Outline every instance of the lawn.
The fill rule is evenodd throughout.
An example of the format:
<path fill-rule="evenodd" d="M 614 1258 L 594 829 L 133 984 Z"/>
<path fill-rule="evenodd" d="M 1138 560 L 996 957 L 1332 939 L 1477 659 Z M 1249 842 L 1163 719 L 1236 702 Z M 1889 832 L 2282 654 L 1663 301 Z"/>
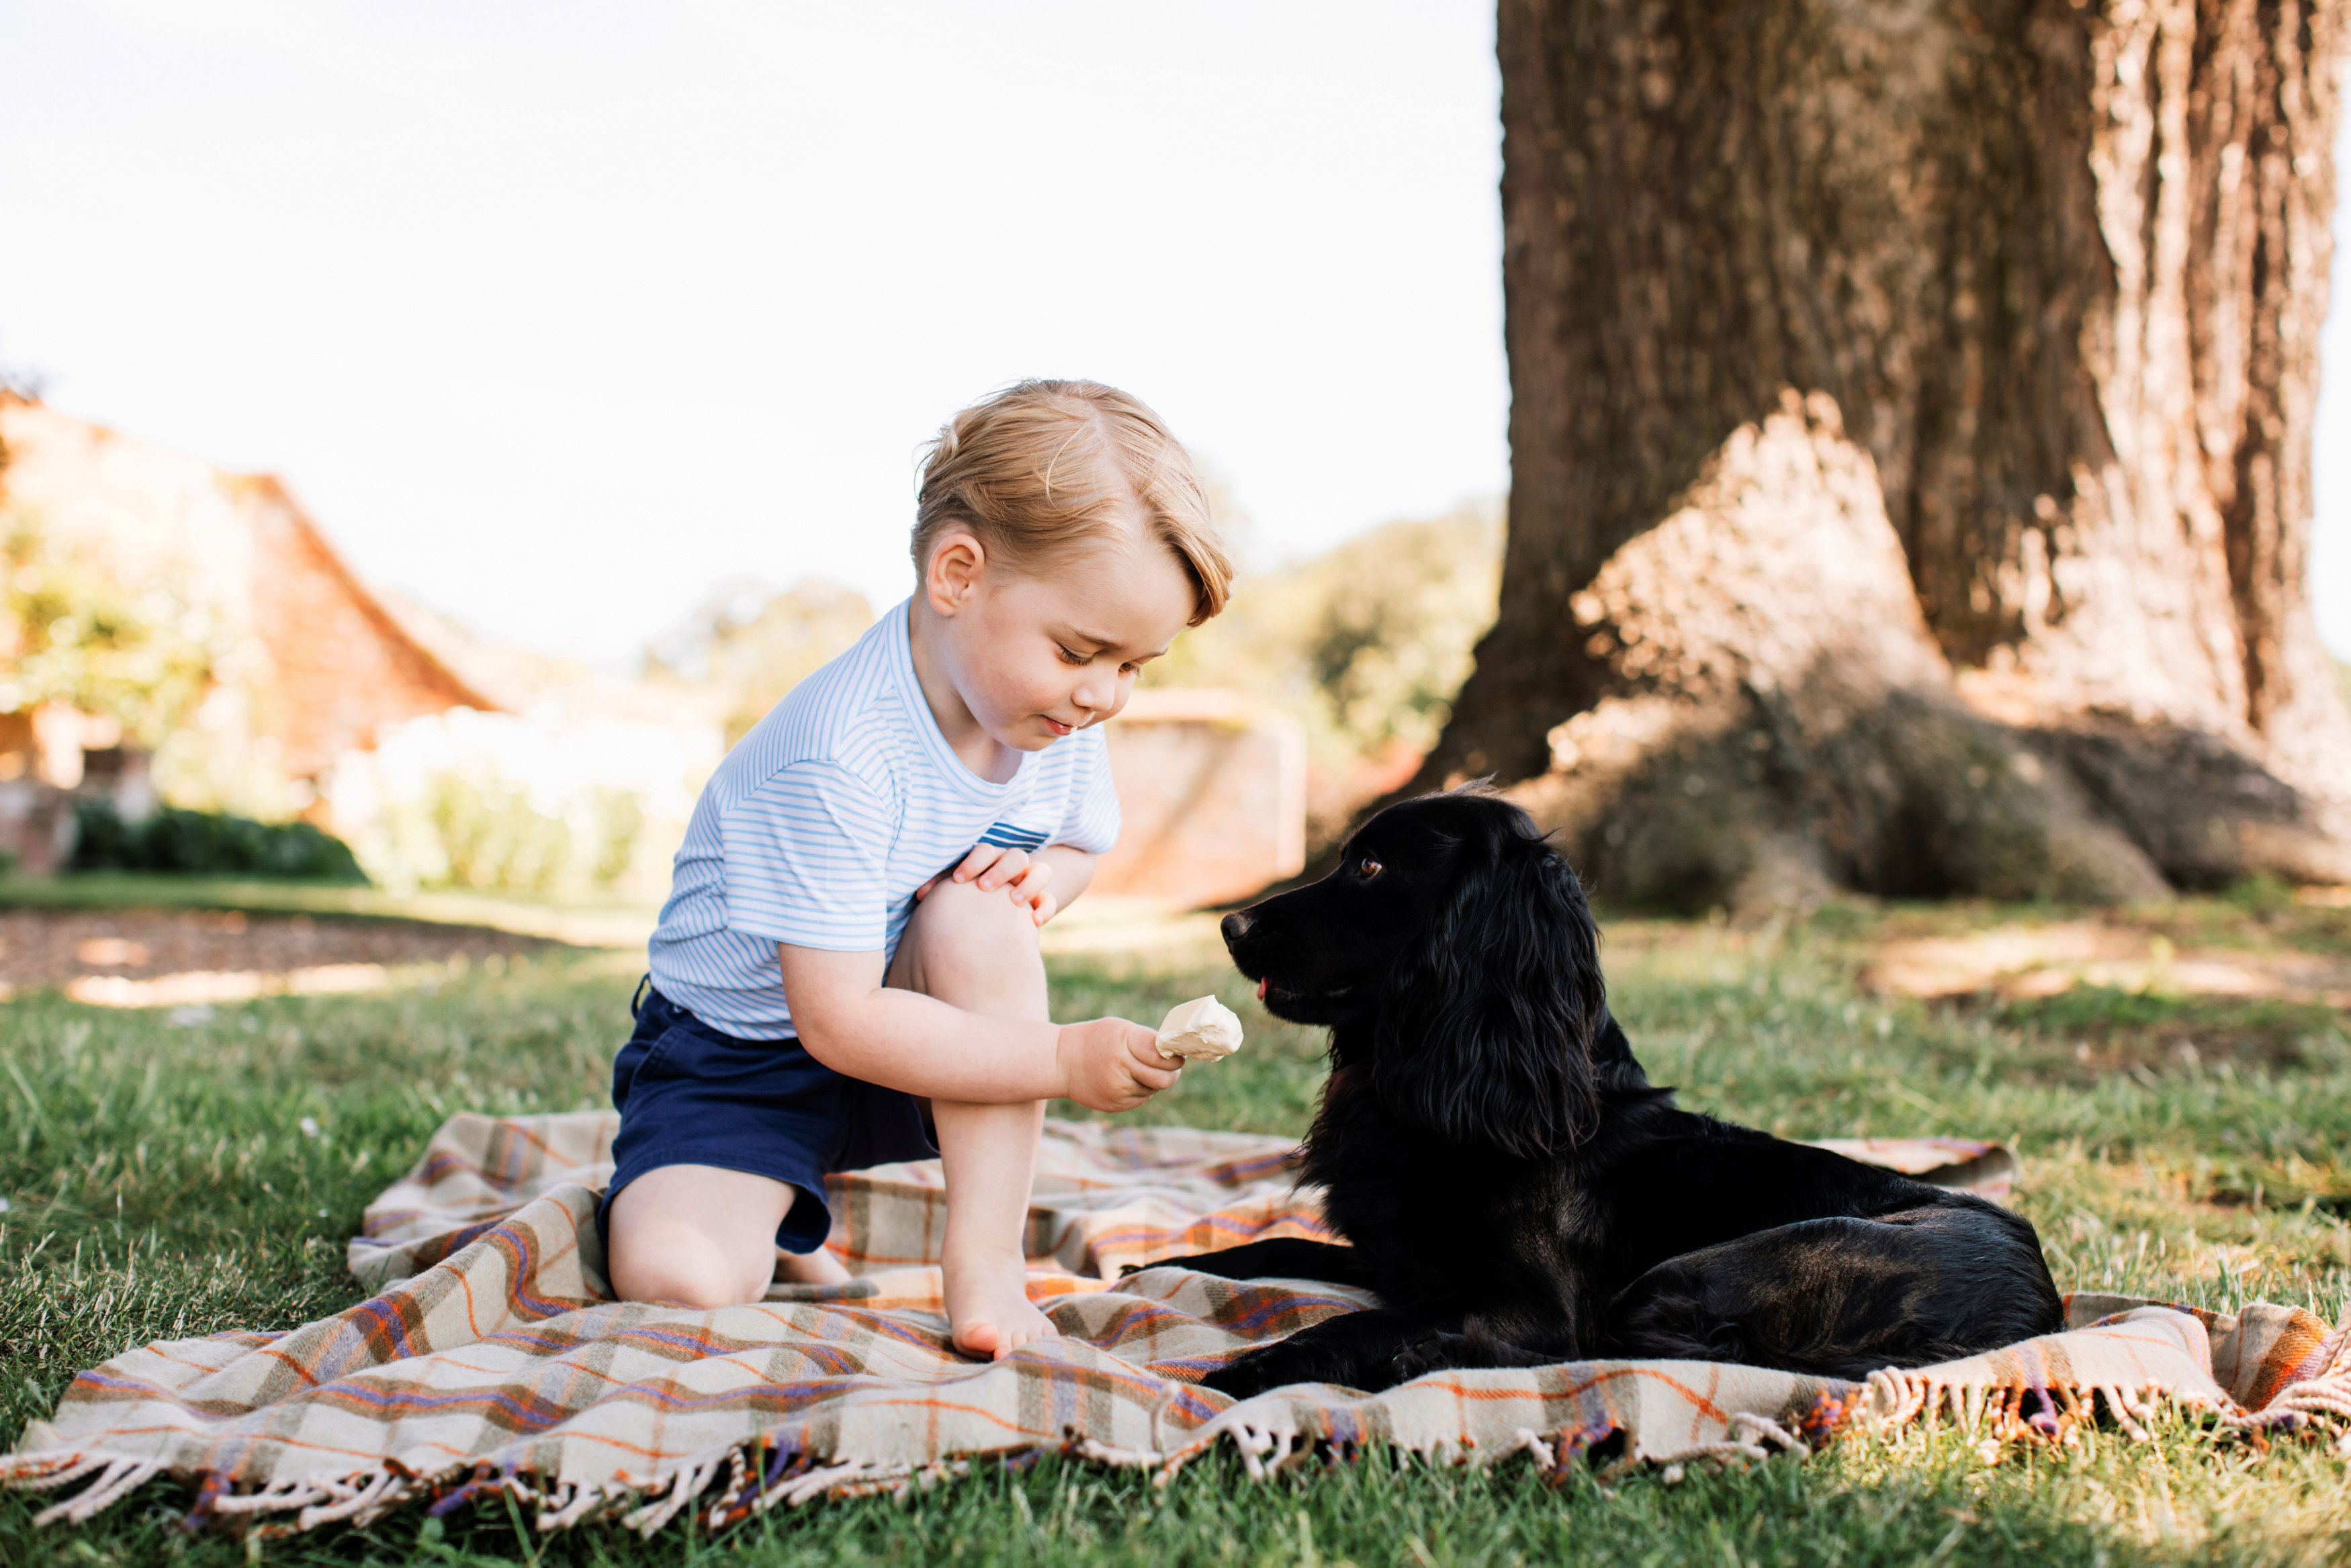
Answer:
<path fill-rule="evenodd" d="M 1021 1563 L 1811 1563 L 2325 1561 L 2351 1556 L 2351 1464 L 2292 1440 L 2262 1454 L 2173 1421 L 2145 1447 L 2105 1431 L 2074 1450 L 1985 1459 L 1948 1434 L 1777 1459 L 1748 1470 L 1546 1484 L 1518 1461 L 1480 1473 L 1383 1458 L 1255 1485 L 1227 1458 L 1196 1464 L 1169 1487 L 1050 1459 L 905 1497 L 826 1502 L 707 1539 L 680 1521 L 649 1544 L 601 1526 L 542 1540 L 500 1506 L 434 1522 L 412 1511 L 374 1527 L 266 1542 L 180 1533 L 188 1492 L 155 1485 L 89 1527 L 32 1531 L 33 1500 L 0 1493 L 0 1563 L 475 1562 Z M 2064 911 L 1833 909 L 1750 930 L 1707 923 L 1610 921 L 1606 949 L 1616 1004 L 1647 1067 L 1691 1105 L 1796 1137 L 1960 1133 L 2008 1139 L 2025 1162 L 2017 1204 L 2038 1225 L 2059 1282 L 2228 1307 L 2263 1298 L 2339 1316 L 2351 1294 L 2351 1052 L 2344 1014 L 2320 1002 L 2183 997 L 2155 988 L 2080 987 L 2049 997 L 1931 1003 L 1876 997 L 1857 981 L 1879 938 L 2058 919 Z M 287 1327 L 351 1303 L 341 1247 L 362 1206 L 455 1109 L 548 1110 L 600 1105 L 636 966 L 628 953 L 557 950 L 454 971 L 429 988 L 268 1000 L 179 1014 L 86 1008 L 36 992 L 0 1013 L 0 1430 L 47 1412 L 73 1373 L 133 1344 L 230 1328 Z M 1095 953 L 1054 960 L 1057 1015 L 1156 1017 L 1173 1002 L 1217 988 L 1250 1027 L 1250 1047 L 1137 1114 L 1144 1119 L 1291 1133 L 1302 1130 L 1320 1077 L 1317 1039 L 1268 1019 L 1231 973 Z M 2184 947 L 2351 958 L 2351 914 L 2262 897 L 2195 901 L 2132 917 Z"/>

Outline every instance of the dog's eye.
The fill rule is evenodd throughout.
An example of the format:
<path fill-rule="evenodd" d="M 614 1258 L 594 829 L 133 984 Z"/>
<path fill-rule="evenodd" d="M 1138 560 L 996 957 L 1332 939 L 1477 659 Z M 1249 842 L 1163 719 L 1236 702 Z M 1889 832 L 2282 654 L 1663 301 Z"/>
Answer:
<path fill-rule="evenodd" d="M 1377 876 L 1384 868 L 1383 864 L 1375 858 L 1365 856 L 1358 857 L 1355 867 L 1358 874 L 1363 879 L 1368 880 Z"/>

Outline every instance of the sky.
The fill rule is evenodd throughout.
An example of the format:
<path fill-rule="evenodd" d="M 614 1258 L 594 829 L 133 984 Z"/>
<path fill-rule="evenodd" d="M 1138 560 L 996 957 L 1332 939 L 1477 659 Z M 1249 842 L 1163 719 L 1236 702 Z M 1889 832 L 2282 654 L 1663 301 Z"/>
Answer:
<path fill-rule="evenodd" d="M 1318 549 L 1367 525 L 1506 489 L 1495 70 L 1489 6 L 1459 0 L 768 4 L 325 4 L 319 0 L 8 0 L 0 23 L 0 361 L 42 373 L 53 405 L 238 468 L 282 473 L 361 573 L 508 639 L 614 663 L 678 620 L 722 577 L 831 576 L 886 604 L 906 593 L 915 451 L 953 411 L 1020 376 L 1092 376 L 1155 405 L 1252 517 L 1251 549 L 1270 561 Z"/>
<path fill-rule="evenodd" d="M 55 406 L 237 469 L 281 473 L 361 573 L 504 639 L 622 670 L 725 578 L 829 576 L 887 604 L 912 584 L 904 552 L 917 448 L 953 410 L 1020 375 L 1086 375 L 1128 388 L 1156 406 L 1251 518 L 1247 555 L 1260 566 L 1323 548 L 1364 527 L 1507 489 L 1492 5 L 1480 0 L 858 1 L 852 5 L 505 0 L 10 0 L 0 11 L 0 363 L 40 375 Z M 2351 389 L 2346 370 L 2322 398 L 2314 597 L 2328 642 L 2351 656 Z M 2325 360 L 2351 368 L 2350 309 L 2327 324 Z"/>

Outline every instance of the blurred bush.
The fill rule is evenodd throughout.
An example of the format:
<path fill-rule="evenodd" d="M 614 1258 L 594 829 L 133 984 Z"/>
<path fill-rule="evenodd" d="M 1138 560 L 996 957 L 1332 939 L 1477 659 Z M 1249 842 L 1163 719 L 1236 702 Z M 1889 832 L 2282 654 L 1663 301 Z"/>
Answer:
<path fill-rule="evenodd" d="M 456 710 L 405 722 L 381 732 L 376 748 L 341 757 L 325 790 L 333 826 L 351 843 L 361 866 L 375 882 L 397 892 L 433 887 L 456 887 L 553 898 L 656 901 L 668 888 L 671 858 L 705 780 L 722 754 L 715 724 L 684 731 L 613 711 L 596 720 L 577 714 L 497 714 Z"/>
<path fill-rule="evenodd" d="M 797 683 L 854 644 L 875 619 L 869 602 L 857 591 L 820 578 L 803 578 L 779 593 L 748 579 L 724 585 L 678 627 L 646 650 L 646 679 L 718 690 L 725 697 L 724 742 L 730 747 Z"/>
<path fill-rule="evenodd" d="M 48 702 L 120 720 L 125 731 L 151 750 L 197 705 L 233 650 L 233 637 L 217 618 L 161 581 L 126 587 L 81 554 L 43 530 L 29 514 L 16 511 L 0 521 L 0 712 L 25 711 Z"/>
<path fill-rule="evenodd" d="M 184 562 L 149 559 L 135 571 L 44 528 L 31 513 L 19 508 L 0 518 L 0 715 L 55 704 L 120 722 L 123 738 L 153 756 L 153 784 L 165 798 L 190 809 L 272 819 L 292 815 L 312 805 L 314 794 L 278 767 L 276 741 L 252 732 L 244 680 L 256 651 L 212 598 L 191 586 Z"/>
<path fill-rule="evenodd" d="M 135 823 L 122 819 L 112 802 L 102 798 L 82 801 L 76 809 L 77 836 L 71 868 L 78 871 L 121 870 L 219 876 L 254 876 L 365 883 L 351 847 L 305 821 L 268 824 L 236 815 L 165 807 Z"/>
<path fill-rule="evenodd" d="M 1181 636 L 1168 656 L 1147 668 L 1146 683 L 1155 687 L 1202 686 L 1238 689 L 1301 718 L 1309 736 L 1310 850 L 1332 841 L 1364 803 L 1406 782 L 1449 718 L 1452 700 L 1469 672 L 1475 643 L 1495 618 L 1504 524 L 1498 501 L 1466 504 L 1439 518 L 1386 524 L 1307 561 L 1241 580 L 1225 614 Z"/>
<path fill-rule="evenodd" d="M 534 807 L 527 792 L 497 780 L 484 781 L 451 774 L 435 779 L 423 811 L 439 840 L 446 868 L 437 881 L 459 887 L 551 895 L 610 888 L 629 867 L 643 821 L 643 811 L 634 792 L 614 787 L 592 788 L 575 798 L 559 816 Z"/>

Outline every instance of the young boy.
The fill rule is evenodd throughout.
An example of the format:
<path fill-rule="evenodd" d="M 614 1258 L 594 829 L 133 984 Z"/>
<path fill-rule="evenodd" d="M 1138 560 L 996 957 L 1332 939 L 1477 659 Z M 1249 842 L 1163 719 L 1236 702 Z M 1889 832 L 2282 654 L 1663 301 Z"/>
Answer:
<path fill-rule="evenodd" d="M 776 1275 L 816 1282 L 847 1276 L 828 1253 L 827 1172 L 932 1155 L 919 1096 L 925 1097 L 946 1176 L 945 1292 L 954 1344 L 968 1355 L 999 1357 L 1054 1329 L 1028 1300 L 1022 1243 L 1044 1101 L 1065 1096 L 1103 1112 L 1131 1109 L 1177 1080 L 1149 1027 L 1116 1018 L 1051 1024 L 1036 929 L 1081 893 L 1120 828 L 1100 726 L 1125 704 L 1139 668 L 1225 605 L 1231 579 L 1192 462 L 1155 415 L 1134 398 L 1089 381 L 1023 382 L 956 416 L 925 457 L 913 544 L 919 587 L 847 652 L 795 688 L 728 755 L 698 802 L 651 950 L 651 988 L 614 1068 L 617 1168 L 601 1212 L 620 1296 L 708 1307 L 758 1300 Z"/>

